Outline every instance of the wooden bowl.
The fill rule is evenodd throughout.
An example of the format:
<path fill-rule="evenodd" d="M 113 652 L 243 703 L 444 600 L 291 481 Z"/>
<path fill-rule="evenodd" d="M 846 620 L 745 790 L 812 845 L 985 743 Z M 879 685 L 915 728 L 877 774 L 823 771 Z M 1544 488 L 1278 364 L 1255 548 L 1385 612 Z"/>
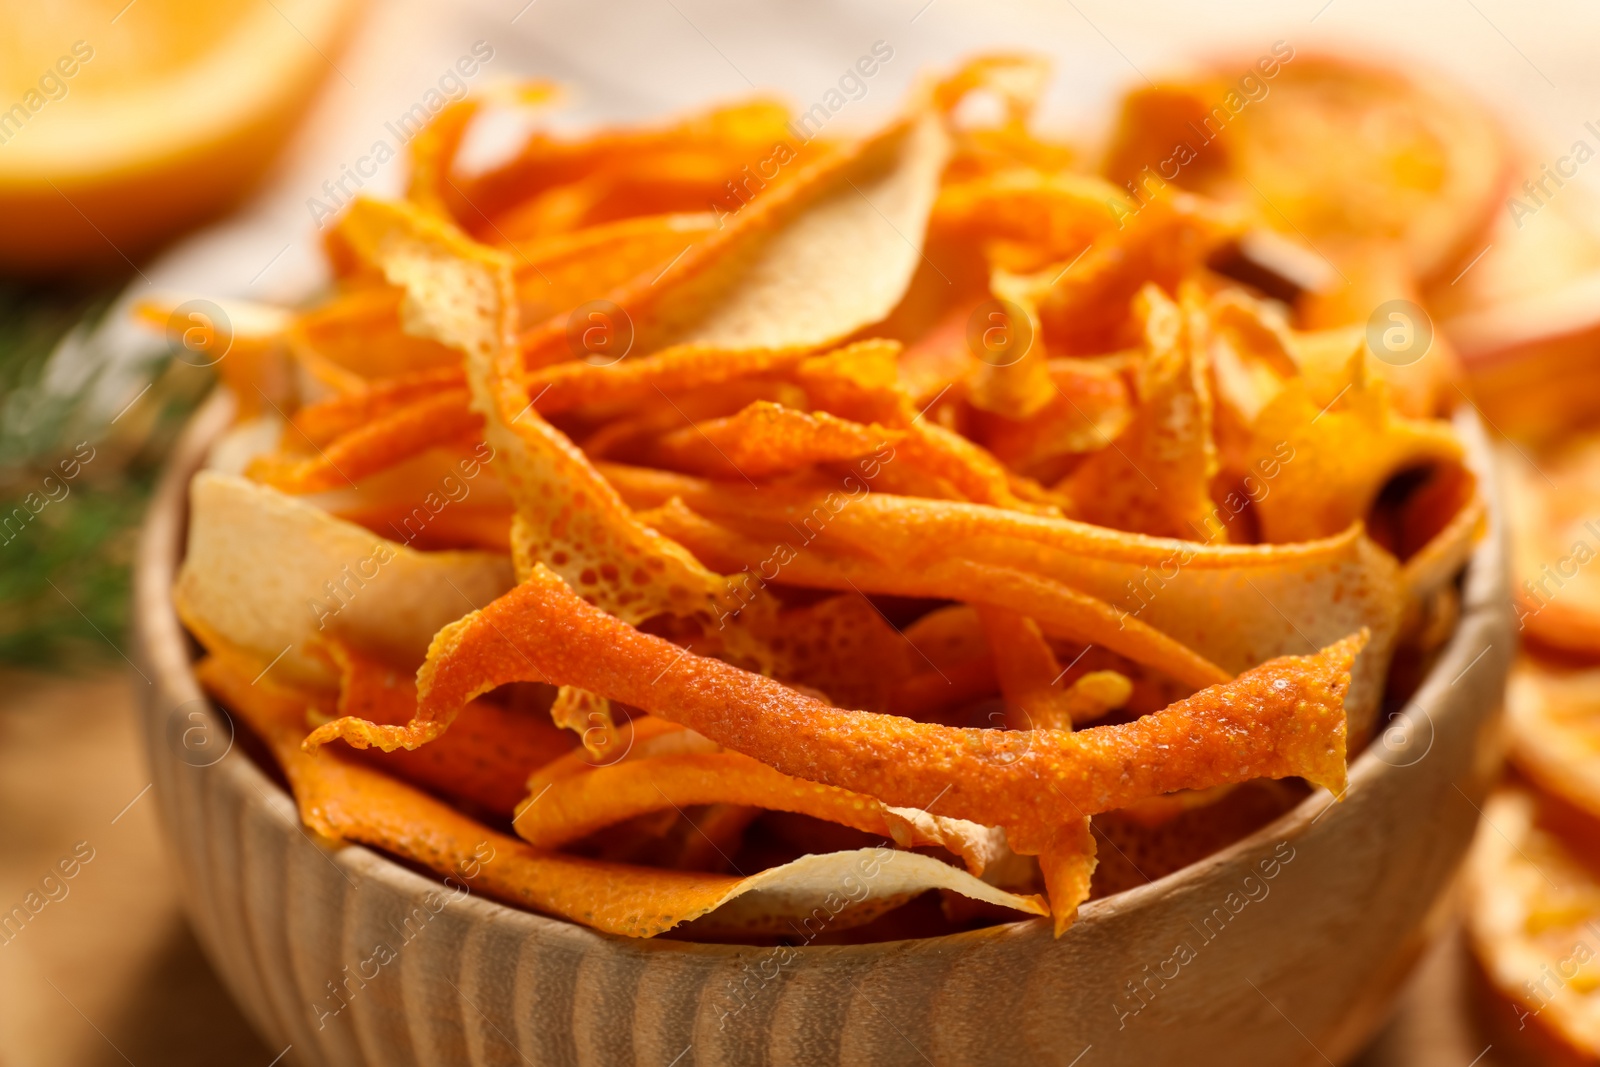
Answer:
<path fill-rule="evenodd" d="M 291 798 L 232 742 L 230 720 L 205 699 L 190 668 L 195 649 L 176 620 L 168 595 L 183 549 L 188 481 L 230 414 L 220 398 L 197 415 L 151 508 L 137 564 L 136 622 L 143 669 L 154 681 L 143 712 L 156 795 L 199 941 L 259 1031 L 303 1064 L 640 1064 L 658 1067 L 716 1064 L 1321 1064 L 1351 1057 L 1383 1019 L 1396 989 L 1444 917 L 1443 898 L 1470 837 L 1498 755 L 1488 740 L 1513 646 L 1502 531 L 1498 522 L 1467 567 L 1460 627 L 1406 711 L 1409 728 L 1392 727 L 1354 762 L 1342 804 L 1321 791 L 1258 833 L 1155 883 L 1087 904 L 1068 934 L 1055 940 L 1045 919 L 937 938 L 846 947 L 762 948 L 623 939 L 472 896 L 440 906 L 439 883 L 365 847 L 315 842 L 301 827 Z M 1481 473 L 1488 453 L 1475 419 L 1459 419 Z M 387 963 L 374 962 L 378 943 L 395 947 Z"/>

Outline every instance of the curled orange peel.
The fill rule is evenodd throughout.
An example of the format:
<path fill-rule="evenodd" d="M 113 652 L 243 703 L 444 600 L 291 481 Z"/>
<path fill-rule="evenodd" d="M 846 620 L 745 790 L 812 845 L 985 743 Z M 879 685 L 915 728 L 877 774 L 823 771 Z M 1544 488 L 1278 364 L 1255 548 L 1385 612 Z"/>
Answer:
<path fill-rule="evenodd" d="M 767 401 L 757 401 L 733 416 L 703 421 L 668 433 L 654 443 L 654 456 L 666 467 L 724 478 L 762 478 L 819 463 L 848 460 L 882 450 L 903 438 L 903 433 L 872 424 L 862 425 L 823 412 L 809 413 Z"/>
<path fill-rule="evenodd" d="M 1213 435 L 1213 402 L 1206 353 L 1194 343 L 1181 309 L 1154 285 L 1146 285 L 1135 299 L 1135 315 L 1143 322 L 1144 346 L 1136 365 L 1135 384 L 1137 407 L 1131 421 L 1112 444 L 1093 453 L 1061 486 L 1072 499 L 1074 517 L 1110 528 L 1211 543 L 1227 543 L 1225 530 L 1216 519 L 1209 488 L 1219 466 Z"/>
<path fill-rule="evenodd" d="M 1009 707 L 1019 713 L 1011 724 L 1016 728 L 1043 728 L 1070 731 L 1073 725 L 1066 689 L 1057 685 L 1064 672 L 1036 622 L 1015 612 L 980 605 L 977 610 L 988 640 L 1000 689 Z"/>
<path fill-rule="evenodd" d="M 540 717 L 478 699 L 464 707 L 452 730 L 432 744 L 414 751 L 370 752 L 366 755 L 377 767 L 450 798 L 501 816 L 509 816 L 524 797 L 528 775 L 573 749 L 571 737 Z M 401 726 L 410 720 L 416 712 L 415 679 L 335 638 L 324 638 L 320 645 L 340 671 L 336 715 Z"/>
<path fill-rule="evenodd" d="M 482 420 L 468 408 L 465 389 L 448 389 L 423 399 L 417 400 L 353 429 L 304 459 L 295 459 L 276 454 L 257 458 L 249 469 L 250 477 L 286 492 L 299 494 L 351 486 L 358 480 L 387 469 L 431 446 L 451 443 L 479 433 Z"/>
<path fill-rule="evenodd" d="M 1090 817 L 1070 820 L 1054 833 L 1039 854 L 1039 864 L 1052 910 L 1054 933 L 1058 939 L 1075 921 L 1078 906 L 1090 897 L 1092 876 L 1097 865 L 1097 846 L 1093 836 Z"/>
<path fill-rule="evenodd" d="M 882 848 L 810 856 L 746 877 L 645 867 L 587 859 L 544 850 L 488 827 L 398 779 L 327 750 L 305 752 L 300 743 L 307 700 L 305 693 L 265 679 L 252 683 L 259 665 L 223 655 L 203 659 L 195 669 L 207 691 L 227 703 L 267 745 L 287 778 L 303 823 L 318 835 L 377 847 L 433 871 L 456 896 L 474 891 L 508 904 L 530 908 L 621 936 L 649 938 L 752 897 L 741 913 L 744 924 L 782 930 L 790 916 L 808 915 L 818 899 L 838 886 L 865 887 L 861 902 L 889 906 L 932 888 L 946 888 L 1029 915 L 1050 913 L 1041 897 L 1008 893 L 932 857 Z M 777 904 L 757 892 L 765 889 L 790 902 Z"/>
<path fill-rule="evenodd" d="M 828 489 L 803 486 L 719 484 L 680 474 L 602 462 L 600 470 L 634 507 L 650 509 L 652 523 L 712 565 L 726 570 L 758 565 L 785 544 L 801 549 L 783 569 L 784 582 L 815 587 L 854 588 L 870 593 L 948 598 L 1003 607 L 1037 620 L 1047 635 L 1102 645 L 1199 689 L 1275 656 L 1310 652 L 1362 627 L 1371 630 L 1372 644 L 1358 665 L 1350 709 L 1356 735 L 1363 735 L 1376 716 L 1390 654 L 1400 625 L 1405 595 L 1398 563 L 1355 524 L 1332 536 L 1289 544 L 1212 544 L 1136 535 L 1070 520 L 969 503 L 874 492 L 849 499 Z M 794 531 L 811 516 L 817 517 L 803 538 Z"/>
<path fill-rule="evenodd" d="M 538 847 L 557 848 L 604 828 L 647 813 L 708 804 L 731 804 L 809 815 L 896 841 L 901 847 L 941 846 L 962 857 L 971 873 L 979 876 L 1002 844 L 982 827 L 961 820 L 891 808 L 868 796 L 786 775 L 739 753 L 723 751 L 691 751 L 622 761 L 536 785 L 517 809 L 513 824 L 519 836 Z"/>
<path fill-rule="evenodd" d="M 778 545 L 787 584 L 909 597 L 951 597 L 1021 613 L 1035 620 L 1045 631 L 1068 639 L 1100 644 L 1198 688 L 1227 680 L 1229 674 L 1210 660 L 1144 622 L 1098 598 L 1024 568 L 979 560 L 947 557 L 912 566 L 908 557 L 895 562 L 855 552 L 830 552 L 823 538 L 835 527 L 819 521 L 823 535 L 792 556 L 780 550 L 795 538 L 779 535 L 771 539 L 750 537 L 696 515 L 680 501 L 647 513 L 651 524 L 715 565 L 732 570 L 741 566 L 755 567 L 774 556 L 774 545 Z M 815 516 L 840 518 L 851 509 L 834 510 L 825 503 L 796 512 L 796 523 Z M 882 497 L 876 493 L 860 503 Z M 884 549 L 891 537 L 886 531 Z"/>
<path fill-rule="evenodd" d="M 516 590 L 440 632 L 418 677 L 419 708 L 414 722 L 396 729 L 343 718 L 320 728 L 305 740 L 309 750 L 338 736 L 355 745 L 413 748 L 438 736 L 464 702 L 503 683 L 543 673 L 675 721 L 787 774 L 870 795 L 890 804 L 918 808 L 943 792 L 942 807 L 956 817 L 1005 828 L 1017 851 L 1036 851 L 1061 822 L 1063 807 L 1080 816 L 1114 809 L 1146 796 L 1252 778 L 1300 776 L 1339 793 L 1345 781 L 1345 698 L 1352 662 L 1368 637 L 1357 633 L 1310 657 L 1282 657 L 1134 722 L 1074 732 L 961 730 L 869 713 L 836 709 L 780 683 L 695 654 L 634 628 L 588 605 L 551 572 L 538 567 Z M 1163 760 L 1149 760 L 1151 750 L 1171 754 Z"/>

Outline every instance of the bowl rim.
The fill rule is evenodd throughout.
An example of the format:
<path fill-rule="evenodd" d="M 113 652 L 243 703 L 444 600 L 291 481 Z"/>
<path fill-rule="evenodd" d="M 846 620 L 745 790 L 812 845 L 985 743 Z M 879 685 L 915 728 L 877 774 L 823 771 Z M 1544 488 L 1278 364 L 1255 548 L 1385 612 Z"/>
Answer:
<path fill-rule="evenodd" d="M 221 386 L 195 411 L 172 453 L 149 506 L 135 558 L 134 627 L 139 659 L 153 672 L 157 684 L 143 714 L 151 719 L 175 706 L 200 701 L 212 729 L 236 730 L 233 717 L 205 693 L 193 672 L 192 640 L 178 618 L 169 594 L 187 535 L 189 485 L 216 439 L 232 423 L 236 402 Z M 1474 406 L 1459 409 L 1452 421 L 1465 446 L 1466 461 L 1488 503 L 1488 527 L 1465 564 L 1460 614 L 1451 637 L 1398 716 L 1420 714 L 1432 731 L 1448 727 L 1453 706 L 1441 693 L 1462 679 L 1489 649 L 1474 649 L 1472 620 L 1498 613 L 1510 617 L 1505 528 L 1490 446 Z M 1337 798 L 1321 787 L 1274 820 L 1226 846 L 1166 875 L 1081 905 L 1072 928 L 1100 924 L 1206 882 L 1213 873 L 1272 842 L 1296 840 L 1356 789 L 1412 765 L 1385 762 L 1377 736 L 1350 764 L 1346 791 Z M 524 936 L 571 938 L 584 946 L 602 942 L 644 953 L 660 952 L 738 958 L 751 947 L 739 942 L 701 942 L 616 935 L 468 892 L 452 903 L 470 917 Z M 888 950 L 937 951 L 976 941 L 1019 936 L 1050 937 L 1050 917 L 1033 917 L 945 935 L 847 945 L 799 945 L 794 949 L 809 958 L 871 956 Z M 251 756 L 231 750 L 206 770 L 228 775 L 248 805 L 262 808 L 287 831 L 302 831 L 296 801 Z M 413 899 L 437 887 L 440 882 L 364 844 L 343 841 L 317 844 L 331 860 Z M 1438 720 L 1427 710 L 1431 705 L 1444 708 Z M 147 745 L 154 745 L 155 732 L 147 729 Z"/>

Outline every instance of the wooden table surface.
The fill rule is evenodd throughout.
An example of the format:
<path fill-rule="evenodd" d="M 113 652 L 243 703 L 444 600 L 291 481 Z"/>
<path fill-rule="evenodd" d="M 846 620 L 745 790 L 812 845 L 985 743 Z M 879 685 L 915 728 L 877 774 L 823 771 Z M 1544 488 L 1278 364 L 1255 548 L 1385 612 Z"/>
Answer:
<path fill-rule="evenodd" d="M 285 1050 L 268 1048 L 255 1036 L 207 964 L 185 922 L 159 830 L 136 732 L 135 688 L 145 683 L 131 672 L 76 679 L 0 671 L 0 893 L 0 907 L 9 912 L 80 841 L 95 850 L 63 899 L 49 903 L 9 943 L 0 938 L 0 1067 L 78 1067 L 222 1064 L 267 1067 Z M 1424 961 L 1389 1026 L 1356 1063 L 1362 1067 L 1520 1067 L 1545 1061 L 1515 1029 L 1508 1009 L 1479 990 L 1458 937 L 1449 938 Z M 278 1063 L 293 1064 L 292 1051 Z"/>
<path fill-rule="evenodd" d="M 185 921 L 161 836 L 136 731 L 134 688 L 145 683 L 131 672 L 72 679 L 0 671 L 0 911 L 9 912 L 80 842 L 87 842 L 94 856 L 67 885 L 67 895 L 48 903 L 8 942 L 0 934 L 0 1064 L 4 1067 L 141 1067 L 227 1064 L 239 1067 L 267 1067 L 275 1055 L 254 1035 L 205 961 Z"/>

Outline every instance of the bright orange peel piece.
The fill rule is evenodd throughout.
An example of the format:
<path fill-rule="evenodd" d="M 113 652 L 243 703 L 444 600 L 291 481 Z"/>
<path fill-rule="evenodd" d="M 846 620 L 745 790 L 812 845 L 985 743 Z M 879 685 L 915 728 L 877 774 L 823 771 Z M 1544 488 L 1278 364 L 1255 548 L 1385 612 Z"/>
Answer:
<path fill-rule="evenodd" d="M 883 715 L 836 709 L 770 679 L 688 652 L 588 606 L 551 572 L 537 568 L 515 591 L 441 631 L 419 676 L 419 717 L 400 730 L 341 719 L 307 738 L 308 749 L 336 736 L 386 747 L 415 747 L 438 735 L 466 699 L 537 671 L 689 726 L 717 743 L 760 760 L 781 772 L 867 794 L 898 806 L 921 807 L 949 788 L 942 804 L 953 816 L 1005 828 L 1018 851 L 1037 851 L 1060 824 L 1063 805 L 1079 816 L 1110 810 L 1146 796 L 1252 778 L 1300 776 L 1339 792 L 1345 780 L 1345 699 L 1352 664 L 1367 635 L 1353 635 L 1312 656 L 1280 658 L 1134 722 L 1070 733 L 1028 730 L 1022 754 L 1005 732 L 951 729 Z M 1150 761 L 1148 751 L 1169 751 L 1170 759 Z"/>

